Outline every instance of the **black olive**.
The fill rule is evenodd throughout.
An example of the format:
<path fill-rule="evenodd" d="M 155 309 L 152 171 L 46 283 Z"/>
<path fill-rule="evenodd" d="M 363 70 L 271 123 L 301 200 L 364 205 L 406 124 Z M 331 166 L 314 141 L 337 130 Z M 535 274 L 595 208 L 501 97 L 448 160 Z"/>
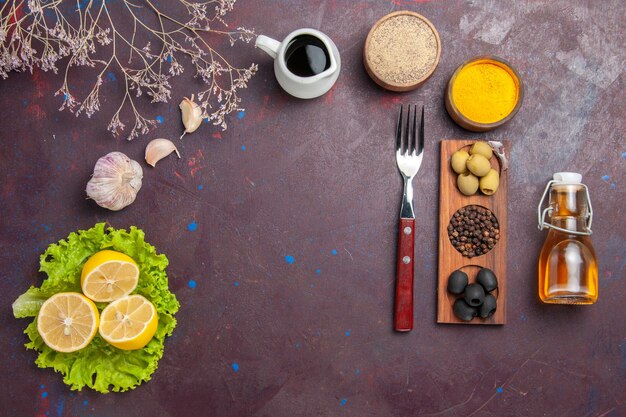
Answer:
<path fill-rule="evenodd" d="M 475 307 L 482 305 L 485 297 L 485 292 L 482 286 L 478 284 L 470 284 L 465 288 L 464 295 L 465 300 L 470 306 Z"/>
<path fill-rule="evenodd" d="M 486 268 L 482 268 L 478 273 L 476 278 L 476 282 L 480 284 L 484 288 L 486 292 L 490 292 L 498 287 L 497 278 L 495 274 L 491 270 Z"/>
<path fill-rule="evenodd" d="M 497 306 L 496 300 L 494 296 L 490 294 L 486 294 L 483 304 L 479 308 L 479 316 L 482 318 L 486 318 L 490 317 L 495 313 Z"/>
<path fill-rule="evenodd" d="M 467 304 L 463 298 L 460 298 L 455 301 L 453 308 L 453 313 L 461 320 L 466 321 L 470 321 L 478 314 L 477 309 Z"/>
<path fill-rule="evenodd" d="M 447 289 L 450 293 L 455 294 L 461 294 L 464 290 L 468 283 L 468 278 L 467 274 L 460 270 L 455 270 L 449 277 L 447 285 Z"/>

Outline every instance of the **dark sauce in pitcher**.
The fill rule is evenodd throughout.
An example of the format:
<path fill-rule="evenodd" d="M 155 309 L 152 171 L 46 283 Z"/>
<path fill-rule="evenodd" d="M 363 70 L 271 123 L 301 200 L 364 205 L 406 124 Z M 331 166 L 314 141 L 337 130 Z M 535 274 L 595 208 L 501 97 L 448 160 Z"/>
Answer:
<path fill-rule="evenodd" d="M 310 77 L 322 73 L 330 67 L 330 59 L 329 52 L 322 41 L 316 37 L 309 35 L 300 35 L 291 40 L 286 49 L 285 58 L 287 67 L 294 75 L 302 77 Z"/>

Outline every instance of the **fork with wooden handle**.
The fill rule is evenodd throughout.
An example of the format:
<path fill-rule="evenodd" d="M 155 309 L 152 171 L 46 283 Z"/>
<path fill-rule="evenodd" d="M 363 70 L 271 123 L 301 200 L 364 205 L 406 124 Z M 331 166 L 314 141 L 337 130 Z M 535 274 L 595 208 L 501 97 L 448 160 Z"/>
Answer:
<path fill-rule="evenodd" d="M 413 325 L 414 247 L 414 234 L 415 218 L 413 202 L 413 190 L 412 181 L 421 166 L 424 147 L 424 108 L 422 107 L 419 131 L 417 129 L 417 107 L 413 105 L 413 116 L 411 121 L 411 105 L 408 105 L 406 126 L 403 130 L 403 109 L 401 105 L 396 134 L 396 162 L 404 182 L 404 190 L 400 216 L 398 241 L 394 315 L 394 330 L 401 332 L 412 331 Z"/>

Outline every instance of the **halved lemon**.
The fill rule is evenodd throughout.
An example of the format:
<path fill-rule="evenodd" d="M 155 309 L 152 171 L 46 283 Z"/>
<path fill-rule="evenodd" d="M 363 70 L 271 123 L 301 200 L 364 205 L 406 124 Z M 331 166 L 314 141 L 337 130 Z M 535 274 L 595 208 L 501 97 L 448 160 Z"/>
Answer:
<path fill-rule="evenodd" d="M 110 344 L 122 350 L 134 350 L 143 348 L 152 338 L 157 330 L 158 322 L 158 314 L 153 304 L 141 295 L 135 294 L 114 301 L 107 306 L 102 312 L 100 318 L 99 335 Z"/>
<path fill-rule="evenodd" d="M 61 352 L 74 352 L 87 346 L 94 337 L 99 325 L 99 316 L 98 311 L 94 303 L 82 294 L 74 292 L 56 293 L 44 302 L 39 312 L 37 320 L 37 329 L 43 340 L 53 350 Z"/>
<path fill-rule="evenodd" d="M 85 264 L 82 271 L 81 278 L 81 287 L 84 294 L 93 301 L 100 302 L 107 302 L 115 300 L 129 294 L 136 288 L 139 277 L 139 269 L 136 262 L 129 256 L 119 252 L 110 250 L 103 250 L 91 256 Z"/>

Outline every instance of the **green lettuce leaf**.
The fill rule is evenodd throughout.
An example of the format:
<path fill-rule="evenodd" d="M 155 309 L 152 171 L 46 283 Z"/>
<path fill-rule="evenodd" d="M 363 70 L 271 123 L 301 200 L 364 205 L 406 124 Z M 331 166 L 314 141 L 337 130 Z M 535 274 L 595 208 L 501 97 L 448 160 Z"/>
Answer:
<path fill-rule="evenodd" d="M 81 390 L 85 385 L 101 393 L 127 391 L 150 379 L 164 352 L 164 338 L 172 334 L 176 324 L 175 314 L 179 308 L 179 304 L 174 294 L 169 291 L 166 270 L 168 261 L 164 254 L 157 254 L 154 247 L 144 241 L 144 232 L 132 226 L 129 231 L 111 228 L 105 229 L 104 223 L 98 223 L 91 229 L 69 234 L 68 238 L 50 246 L 40 258 L 40 271 L 46 273 L 47 277 L 40 287 L 31 287 L 12 304 L 15 318 L 36 317 L 24 330 L 30 341 L 25 346 L 40 353 L 35 362 L 41 368 L 51 368 L 63 374 L 65 383 L 75 390 Z M 40 307 L 47 298 L 59 292 L 75 291 L 81 293 L 80 278 L 83 265 L 92 254 L 105 248 L 125 253 L 134 259 L 139 266 L 140 274 L 138 285 L 134 293 L 143 295 L 154 304 L 159 316 L 158 328 L 152 340 L 142 350 L 124 351 L 107 344 L 98 334 L 88 346 L 78 352 L 64 353 L 53 351 L 44 343 L 37 330 L 37 317 Z M 107 303 L 96 303 L 100 312 Z"/>

